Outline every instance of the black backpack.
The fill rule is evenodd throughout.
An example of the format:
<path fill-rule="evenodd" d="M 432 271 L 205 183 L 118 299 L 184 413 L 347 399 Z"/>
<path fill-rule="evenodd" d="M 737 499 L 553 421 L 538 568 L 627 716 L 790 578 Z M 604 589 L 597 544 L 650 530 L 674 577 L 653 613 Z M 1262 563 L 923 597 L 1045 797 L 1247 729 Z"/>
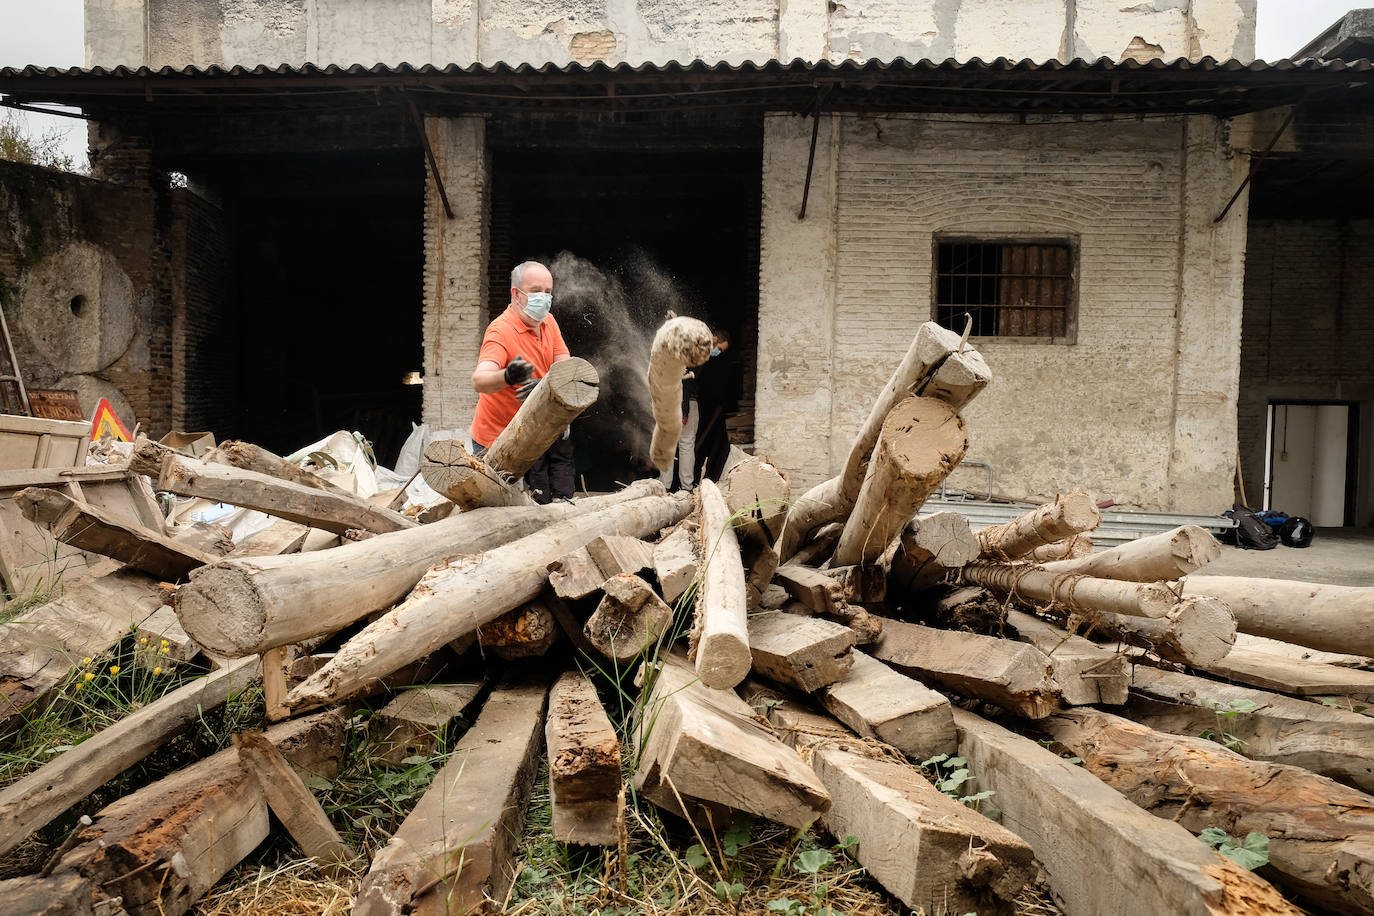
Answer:
<path fill-rule="evenodd" d="M 1235 503 L 1232 510 L 1225 511 L 1223 515 L 1236 520 L 1237 526 L 1234 530 L 1235 545 L 1243 549 L 1267 550 L 1276 548 L 1280 542 L 1280 535 L 1253 512 L 1250 508 Z"/>

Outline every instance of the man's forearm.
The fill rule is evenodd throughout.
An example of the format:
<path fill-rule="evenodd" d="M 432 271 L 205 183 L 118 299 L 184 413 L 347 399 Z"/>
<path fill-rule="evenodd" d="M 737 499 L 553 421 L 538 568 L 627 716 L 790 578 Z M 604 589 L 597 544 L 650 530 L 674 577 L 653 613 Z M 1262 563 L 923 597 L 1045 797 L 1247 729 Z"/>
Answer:
<path fill-rule="evenodd" d="M 480 368 L 474 371 L 472 381 L 475 391 L 479 393 L 494 393 L 506 387 L 505 373 L 503 368 Z"/>

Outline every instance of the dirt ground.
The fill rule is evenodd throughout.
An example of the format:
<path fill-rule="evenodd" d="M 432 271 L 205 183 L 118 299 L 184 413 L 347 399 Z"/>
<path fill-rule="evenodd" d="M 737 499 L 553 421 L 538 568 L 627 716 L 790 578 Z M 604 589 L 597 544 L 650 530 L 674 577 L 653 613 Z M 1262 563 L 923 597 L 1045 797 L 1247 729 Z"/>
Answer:
<path fill-rule="evenodd" d="M 1309 548 L 1297 549 L 1280 546 L 1268 551 L 1247 550 L 1226 546 L 1218 559 L 1199 571 L 1196 575 L 1223 575 L 1289 579 L 1352 586 L 1374 586 L 1374 528 L 1318 528 Z"/>

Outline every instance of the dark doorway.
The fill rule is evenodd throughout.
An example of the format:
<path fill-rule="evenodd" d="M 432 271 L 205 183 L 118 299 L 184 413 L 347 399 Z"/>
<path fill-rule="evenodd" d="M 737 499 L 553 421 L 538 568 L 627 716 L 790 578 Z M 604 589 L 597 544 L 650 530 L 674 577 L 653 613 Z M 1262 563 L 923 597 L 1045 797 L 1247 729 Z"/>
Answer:
<path fill-rule="evenodd" d="M 237 352 L 222 355 L 239 363 L 238 410 L 233 434 L 286 454 L 336 430 L 359 431 L 372 442 L 379 462 L 390 467 L 420 410 L 421 387 L 402 383 L 404 375 L 422 368 L 423 160 L 414 150 L 240 156 L 214 166 L 206 178 L 222 198 L 232 253 L 230 310 L 239 328 Z"/>
<path fill-rule="evenodd" d="M 494 150 L 489 307 L 493 316 L 509 303 L 509 270 L 523 259 L 538 259 L 554 266 L 556 314 L 572 354 L 592 360 L 603 378 L 601 400 L 573 426 L 579 470 L 588 489 L 606 489 L 647 473 L 645 461 L 652 423 L 647 414 L 647 387 L 641 381 L 653 332 L 670 310 L 700 318 L 731 336 L 731 351 L 702 371 L 703 389 L 697 463 L 721 464 L 731 441 L 752 442 L 752 405 L 757 327 L 761 176 L 761 126 L 753 122 L 729 133 L 726 148 L 672 149 L 499 148 Z"/>

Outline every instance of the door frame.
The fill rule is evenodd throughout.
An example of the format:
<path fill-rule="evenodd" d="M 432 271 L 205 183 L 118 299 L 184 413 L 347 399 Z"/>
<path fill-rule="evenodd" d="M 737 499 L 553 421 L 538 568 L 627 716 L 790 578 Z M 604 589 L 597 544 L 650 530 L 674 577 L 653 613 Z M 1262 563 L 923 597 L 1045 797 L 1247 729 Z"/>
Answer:
<path fill-rule="evenodd" d="M 1266 407 L 1266 445 L 1264 469 L 1262 508 L 1266 510 L 1271 508 L 1270 500 L 1276 450 L 1277 429 L 1275 422 L 1276 408 L 1292 406 L 1343 406 L 1348 408 L 1346 455 L 1346 480 L 1342 526 L 1354 526 L 1358 513 L 1360 454 L 1359 449 L 1362 417 L 1361 404 L 1357 401 L 1330 399 L 1270 398 Z"/>

